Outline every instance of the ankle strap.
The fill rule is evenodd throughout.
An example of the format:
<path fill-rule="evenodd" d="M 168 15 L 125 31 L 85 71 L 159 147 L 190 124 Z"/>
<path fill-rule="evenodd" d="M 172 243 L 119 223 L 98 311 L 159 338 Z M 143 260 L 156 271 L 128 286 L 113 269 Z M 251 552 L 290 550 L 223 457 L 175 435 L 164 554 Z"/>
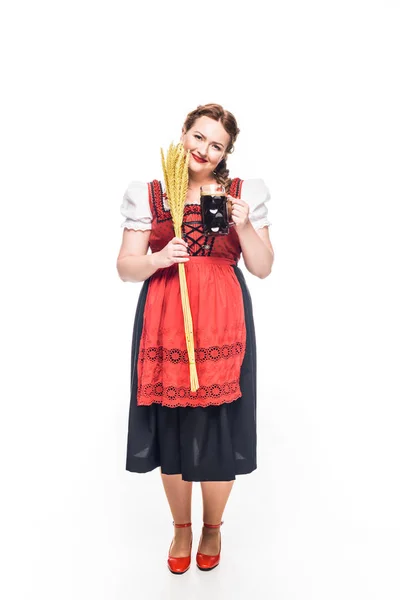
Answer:
<path fill-rule="evenodd" d="M 176 524 L 173 520 L 172 524 L 176 527 L 179 528 L 188 527 L 192 525 L 192 523 L 191 522 L 183 524 Z"/>
<path fill-rule="evenodd" d="M 223 523 L 223 521 L 220 522 L 222 523 L 216 524 L 208 524 L 204 522 L 203 521 L 203 526 L 209 528 L 216 528 L 220 527 Z"/>

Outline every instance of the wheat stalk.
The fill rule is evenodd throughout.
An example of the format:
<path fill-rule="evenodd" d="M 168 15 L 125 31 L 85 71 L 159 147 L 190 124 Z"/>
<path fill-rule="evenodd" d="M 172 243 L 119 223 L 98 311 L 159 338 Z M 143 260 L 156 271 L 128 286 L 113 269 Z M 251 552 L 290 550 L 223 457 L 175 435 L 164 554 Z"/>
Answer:
<path fill-rule="evenodd" d="M 188 186 L 188 167 L 190 151 L 186 152 L 181 142 L 176 145 L 171 143 L 165 159 L 163 150 L 161 148 L 161 157 L 167 196 L 174 228 L 175 236 L 181 238 L 185 203 Z M 193 325 L 190 307 L 184 263 L 179 263 L 178 268 L 183 312 L 185 331 L 186 343 L 189 361 L 191 391 L 196 391 L 199 387 L 195 358 L 193 330 Z"/>

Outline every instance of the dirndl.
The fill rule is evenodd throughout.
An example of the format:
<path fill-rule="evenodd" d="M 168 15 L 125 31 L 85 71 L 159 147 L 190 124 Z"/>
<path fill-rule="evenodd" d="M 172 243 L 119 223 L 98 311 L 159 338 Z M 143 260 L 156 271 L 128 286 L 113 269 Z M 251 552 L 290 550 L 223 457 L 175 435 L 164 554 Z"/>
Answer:
<path fill-rule="evenodd" d="M 246 334 L 246 349 L 240 373 L 240 387 L 242 395 L 234 401 L 213 406 L 199 407 L 184 406 L 170 407 L 155 403 L 147 405 L 137 405 L 137 388 L 138 382 L 137 369 L 144 311 L 150 279 L 144 280 L 137 304 L 134 322 L 131 353 L 130 403 L 128 424 L 126 470 L 131 472 L 146 473 L 160 467 L 162 474 L 181 474 L 184 481 L 232 481 L 238 475 L 252 473 L 257 467 L 257 443 L 256 400 L 257 391 L 256 368 L 256 340 L 253 316 L 252 300 L 242 270 L 237 266 L 232 266 L 242 291 L 245 316 Z"/>

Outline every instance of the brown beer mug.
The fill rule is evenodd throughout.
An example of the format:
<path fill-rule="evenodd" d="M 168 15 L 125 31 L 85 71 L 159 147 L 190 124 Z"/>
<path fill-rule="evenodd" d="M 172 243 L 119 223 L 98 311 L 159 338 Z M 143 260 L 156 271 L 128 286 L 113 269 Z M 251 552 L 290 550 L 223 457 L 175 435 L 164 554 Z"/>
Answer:
<path fill-rule="evenodd" d="M 224 186 L 220 184 L 209 184 L 200 187 L 200 199 L 203 230 L 205 235 L 209 236 L 228 235 L 230 227 L 234 225 L 231 220 L 232 206 L 232 202 L 227 199 L 227 195 Z"/>

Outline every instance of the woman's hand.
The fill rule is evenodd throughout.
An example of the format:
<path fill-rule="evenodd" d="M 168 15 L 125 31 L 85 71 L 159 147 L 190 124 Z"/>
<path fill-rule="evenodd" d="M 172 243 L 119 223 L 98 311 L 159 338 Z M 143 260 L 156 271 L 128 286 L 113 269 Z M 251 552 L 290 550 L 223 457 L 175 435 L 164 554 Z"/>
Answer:
<path fill-rule="evenodd" d="M 227 199 L 231 201 L 232 205 L 231 218 L 235 225 L 239 231 L 241 229 L 249 223 L 249 205 L 244 200 L 227 195 Z"/>
<path fill-rule="evenodd" d="M 153 264 L 158 268 L 166 268 L 177 263 L 181 263 L 189 261 L 188 252 L 188 244 L 182 238 L 174 237 L 162 250 L 153 254 Z"/>

